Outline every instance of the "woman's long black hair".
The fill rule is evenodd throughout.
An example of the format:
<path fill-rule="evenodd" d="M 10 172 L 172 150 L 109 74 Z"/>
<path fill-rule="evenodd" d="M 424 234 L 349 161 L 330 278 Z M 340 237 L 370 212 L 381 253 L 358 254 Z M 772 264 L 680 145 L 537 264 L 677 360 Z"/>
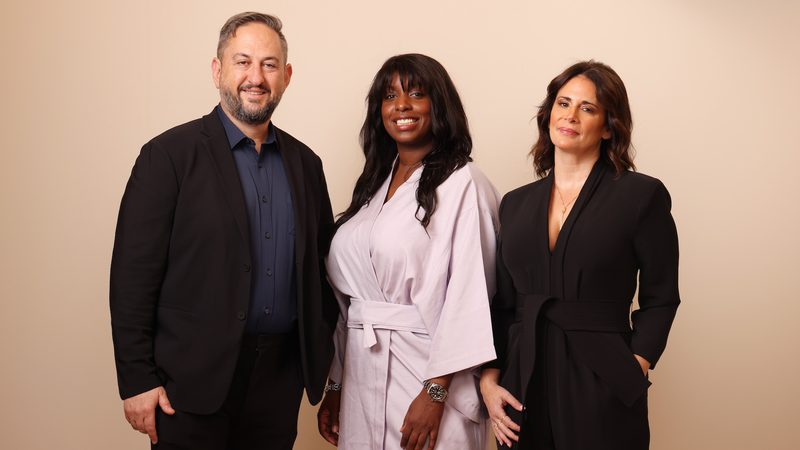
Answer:
<path fill-rule="evenodd" d="M 388 134 L 383 125 L 381 110 L 383 99 L 393 80 L 394 76 L 398 76 L 405 92 L 410 88 L 420 88 L 430 99 L 433 142 L 432 149 L 422 160 L 424 166 L 416 193 L 418 207 L 416 212 L 418 220 L 426 229 L 437 206 L 436 189 L 455 171 L 471 160 L 472 142 L 464 109 L 457 91 L 451 79 L 442 65 L 434 59 L 421 54 L 405 54 L 390 57 L 376 74 L 366 99 L 367 113 L 360 134 L 360 140 L 366 160 L 363 170 L 356 183 L 350 205 L 337 220 L 336 227 L 340 226 L 355 215 L 363 206 L 369 202 L 390 174 L 397 151 L 396 143 Z M 418 213 L 421 208 L 425 213 L 420 219 Z"/>

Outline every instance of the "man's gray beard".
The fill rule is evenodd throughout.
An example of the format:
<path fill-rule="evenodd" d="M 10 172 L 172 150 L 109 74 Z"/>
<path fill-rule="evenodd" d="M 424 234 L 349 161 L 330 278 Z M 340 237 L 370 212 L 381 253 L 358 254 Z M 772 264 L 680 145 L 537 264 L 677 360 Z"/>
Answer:
<path fill-rule="evenodd" d="M 258 125 L 263 124 L 270 120 L 273 113 L 280 101 L 281 95 L 274 97 L 272 101 L 268 102 L 264 107 L 254 111 L 249 111 L 245 109 L 239 96 L 227 90 L 221 90 L 222 98 L 229 111 L 233 114 L 235 118 L 250 125 Z"/>

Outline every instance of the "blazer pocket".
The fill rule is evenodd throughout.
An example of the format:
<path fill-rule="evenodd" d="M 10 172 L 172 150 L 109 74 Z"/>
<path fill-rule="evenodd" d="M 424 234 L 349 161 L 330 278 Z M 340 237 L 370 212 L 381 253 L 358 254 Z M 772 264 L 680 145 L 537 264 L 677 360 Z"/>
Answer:
<path fill-rule="evenodd" d="M 178 309 L 163 305 L 159 305 L 156 320 L 157 325 L 154 340 L 154 356 L 156 365 L 161 371 L 162 380 L 167 379 L 185 379 L 187 367 L 184 358 L 191 358 L 193 348 L 196 348 L 196 342 L 184 337 L 195 334 L 198 323 L 194 315 L 182 309 Z"/>
<path fill-rule="evenodd" d="M 640 366 L 632 354 L 622 335 L 618 333 L 607 333 L 584 331 L 569 331 L 567 334 L 570 345 L 577 359 L 591 369 L 609 389 L 616 396 L 627 406 L 631 406 L 644 394 L 651 383 L 643 374 Z"/>

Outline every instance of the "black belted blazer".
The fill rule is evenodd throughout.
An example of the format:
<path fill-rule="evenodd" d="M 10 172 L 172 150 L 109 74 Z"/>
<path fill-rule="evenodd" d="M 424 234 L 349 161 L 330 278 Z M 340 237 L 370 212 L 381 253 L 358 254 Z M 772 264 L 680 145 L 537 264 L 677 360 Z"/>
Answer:
<path fill-rule="evenodd" d="M 490 365 L 501 368 L 501 384 L 524 403 L 532 375 L 539 370 L 538 385 L 531 385 L 548 404 L 545 408 L 557 449 L 642 448 L 608 436 L 625 433 L 639 433 L 638 443 L 648 438 L 645 392 L 650 384 L 632 354 L 636 353 L 656 365 L 666 345 L 668 334 L 680 300 L 678 289 L 678 245 L 676 229 L 670 211 L 671 199 L 664 185 L 656 179 L 629 171 L 617 177 L 609 164 L 599 160 L 592 169 L 560 233 L 553 251 L 549 249 L 548 210 L 553 181 L 552 175 L 506 194 L 500 208 L 500 240 L 498 260 L 498 290 L 491 307 L 495 342 L 498 359 Z M 629 315 L 638 283 L 640 308 Z M 519 422 L 522 417 L 509 407 L 508 413 Z"/>

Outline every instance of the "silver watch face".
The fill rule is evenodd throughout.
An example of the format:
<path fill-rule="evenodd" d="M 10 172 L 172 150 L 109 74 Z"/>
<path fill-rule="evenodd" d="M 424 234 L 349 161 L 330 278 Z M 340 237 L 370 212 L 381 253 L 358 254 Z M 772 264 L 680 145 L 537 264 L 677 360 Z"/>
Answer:
<path fill-rule="evenodd" d="M 427 392 L 432 401 L 437 402 L 444 402 L 447 396 L 447 391 L 444 387 L 433 383 L 428 386 Z"/>

